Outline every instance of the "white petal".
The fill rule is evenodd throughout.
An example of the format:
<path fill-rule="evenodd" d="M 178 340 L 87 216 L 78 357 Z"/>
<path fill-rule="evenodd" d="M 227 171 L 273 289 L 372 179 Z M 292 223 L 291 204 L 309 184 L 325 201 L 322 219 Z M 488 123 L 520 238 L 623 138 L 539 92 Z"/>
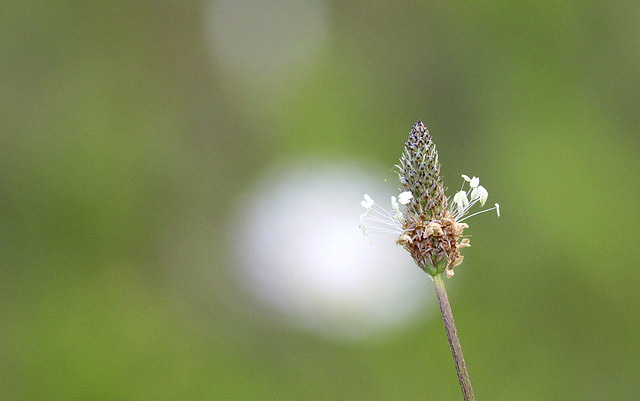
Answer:
<path fill-rule="evenodd" d="M 454 196 L 454 202 L 458 204 L 468 205 L 469 202 L 467 198 L 467 194 L 466 191 L 462 191 L 464 190 L 457 192 Z"/>
<path fill-rule="evenodd" d="M 479 183 L 479 178 L 474 176 L 470 181 L 470 186 L 471 188 L 475 188 L 478 187 Z"/>
<path fill-rule="evenodd" d="M 412 193 L 409 191 L 405 191 L 401 193 L 398 198 L 399 203 L 403 204 L 404 205 L 408 204 L 413 197 Z"/>
<path fill-rule="evenodd" d="M 470 179 L 467 175 L 463 174 L 462 173 L 462 178 L 467 182 L 471 182 L 471 177 Z"/>
<path fill-rule="evenodd" d="M 495 206 L 498 217 L 500 217 L 500 213 L 499 204 L 497 203 L 495 203 Z"/>
<path fill-rule="evenodd" d="M 364 200 L 360 202 L 362 206 L 367 209 L 371 209 L 374 203 L 373 199 L 367 194 L 365 194 L 364 196 Z"/>
<path fill-rule="evenodd" d="M 460 191 L 455 194 L 453 199 L 456 204 L 457 204 L 458 214 L 461 216 L 464 212 L 465 208 L 468 206 L 469 202 L 467 196 L 466 191 Z"/>
<path fill-rule="evenodd" d="M 482 186 L 478 186 L 477 188 L 479 195 L 480 202 L 483 207 L 488 197 L 488 191 Z"/>
<path fill-rule="evenodd" d="M 391 196 L 391 200 L 392 210 L 399 210 L 399 206 L 397 200 L 395 196 Z"/>

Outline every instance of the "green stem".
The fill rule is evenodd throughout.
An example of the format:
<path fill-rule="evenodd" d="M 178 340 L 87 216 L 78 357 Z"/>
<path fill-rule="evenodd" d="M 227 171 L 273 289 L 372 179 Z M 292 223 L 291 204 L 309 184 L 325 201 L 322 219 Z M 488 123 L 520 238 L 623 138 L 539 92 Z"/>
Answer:
<path fill-rule="evenodd" d="M 435 284 L 440 307 L 447 335 L 461 388 L 465 401 L 475 401 L 469 377 L 462 352 L 462 350 L 457 333 L 451 308 L 448 299 L 443 277 L 443 272 L 431 277 Z"/>

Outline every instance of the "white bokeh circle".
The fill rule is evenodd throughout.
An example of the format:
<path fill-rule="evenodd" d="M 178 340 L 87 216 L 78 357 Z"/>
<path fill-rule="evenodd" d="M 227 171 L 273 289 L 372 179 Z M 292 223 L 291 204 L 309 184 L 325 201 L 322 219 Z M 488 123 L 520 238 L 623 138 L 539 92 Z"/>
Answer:
<path fill-rule="evenodd" d="M 365 241 L 358 227 L 359 216 L 364 210 L 360 204 L 364 191 L 378 198 L 381 204 L 386 204 L 395 190 L 392 185 L 384 185 L 383 177 L 372 177 L 365 167 L 353 163 L 306 160 L 268 170 L 257 180 L 258 184 L 247 193 L 240 205 L 239 218 L 235 225 L 239 231 L 237 238 L 242 238 L 235 249 L 238 265 L 234 270 L 241 285 L 262 302 L 289 317 L 295 325 L 307 328 L 329 337 L 353 339 L 367 338 L 409 323 L 434 311 L 432 297 L 432 285 L 427 275 L 415 266 L 406 252 L 395 245 L 395 236 L 386 234 L 373 235 L 371 245 Z"/>

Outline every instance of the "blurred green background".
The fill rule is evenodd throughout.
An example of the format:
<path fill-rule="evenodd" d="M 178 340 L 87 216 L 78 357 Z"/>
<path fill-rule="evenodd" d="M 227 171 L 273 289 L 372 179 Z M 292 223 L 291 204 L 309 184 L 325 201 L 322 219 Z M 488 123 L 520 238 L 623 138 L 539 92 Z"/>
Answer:
<path fill-rule="evenodd" d="M 237 261 L 230 250 L 245 240 L 233 229 L 240 199 L 259 195 L 245 193 L 268 165 L 311 157 L 376 165 L 385 173 L 396 163 L 411 126 L 422 118 L 438 145 L 445 183 L 456 189 L 460 174 L 478 175 L 490 193 L 490 203 L 501 202 L 502 218 L 479 216 L 470 222 L 473 242 L 449 292 L 477 400 L 631 400 L 640 395 L 640 309 L 637 241 L 640 113 L 640 4 L 633 2 L 434 2 L 240 1 L 54 2 L 4 1 L 0 15 L 0 399 L 10 400 L 462 400 L 441 320 L 426 318 L 371 340 L 336 342 L 281 320 L 265 322 L 260 316 L 266 308 L 246 291 L 233 273 Z M 296 227 L 298 234 L 313 240 L 314 227 Z"/>

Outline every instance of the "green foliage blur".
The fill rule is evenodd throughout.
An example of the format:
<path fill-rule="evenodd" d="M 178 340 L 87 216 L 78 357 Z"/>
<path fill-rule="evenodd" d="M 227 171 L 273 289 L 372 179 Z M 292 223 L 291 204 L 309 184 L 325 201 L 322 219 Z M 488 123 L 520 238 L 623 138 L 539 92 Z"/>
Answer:
<path fill-rule="evenodd" d="M 636 250 L 640 167 L 640 6 L 633 2 L 317 2 L 325 14 L 324 41 L 287 81 L 229 65 L 210 37 L 223 34 L 208 27 L 216 2 L 77 2 L 5 1 L 0 22 L 0 400 L 449 400 L 462 398 L 441 321 L 426 321 L 369 343 L 334 343 L 286 325 L 263 324 L 251 310 L 260 307 L 241 291 L 230 274 L 234 261 L 228 250 L 244 239 L 232 236 L 230 217 L 245 184 L 270 163 L 307 154 L 358 160 L 393 167 L 415 120 L 425 121 L 438 147 L 445 183 L 456 187 L 460 174 L 477 175 L 490 192 L 490 202 L 501 202 L 502 218 L 482 216 L 471 222 L 473 239 L 450 296 L 477 400 L 632 400 L 640 395 L 640 296 L 639 254 Z"/>

